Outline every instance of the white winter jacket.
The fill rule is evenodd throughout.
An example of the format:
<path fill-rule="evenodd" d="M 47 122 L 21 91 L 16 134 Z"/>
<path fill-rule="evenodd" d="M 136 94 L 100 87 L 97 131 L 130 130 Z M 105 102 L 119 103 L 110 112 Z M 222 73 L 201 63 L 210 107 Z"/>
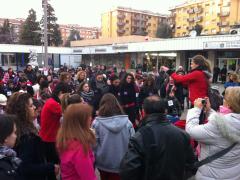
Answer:
<path fill-rule="evenodd" d="M 240 114 L 232 113 L 226 115 L 222 115 L 213 111 L 208 118 L 208 123 L 203 125 L 199 125 L 199 118 L 201 109 L 197 108 L 194 108 L 189 110 L 187 115 L 186 130 L 190 135 L 193 138 L 200 143 L 200 154 L 199 159 L 200 161 L 226 148 L 230 146 L 235 142 L 239 143 L 231 149 L 228 153 L 221 157 L 215 160 L 210 163 L 204 165 L 199 168 L 196 175 L 196 180 L 216 180 L 214 179 L 223 180 L 240 180 Z"/>

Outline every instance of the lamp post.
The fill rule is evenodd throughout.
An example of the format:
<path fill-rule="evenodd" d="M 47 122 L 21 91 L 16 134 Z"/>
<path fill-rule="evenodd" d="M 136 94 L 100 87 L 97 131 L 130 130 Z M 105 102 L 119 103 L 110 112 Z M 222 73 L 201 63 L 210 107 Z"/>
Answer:
<path fill-rule="evenodd" d="M 47 28 L 47 10 L 48 0 L 43 0 L 42 3 L 43 1 L 44 16 L 44 67 L 47 68 L 48 66 L 48 43 Z"/>

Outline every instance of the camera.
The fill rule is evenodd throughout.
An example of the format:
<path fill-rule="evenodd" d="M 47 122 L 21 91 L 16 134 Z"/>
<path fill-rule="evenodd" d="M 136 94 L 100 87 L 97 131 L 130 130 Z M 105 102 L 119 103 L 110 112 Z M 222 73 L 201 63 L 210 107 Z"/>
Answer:
<path fill-rule="evenodd" d="M 203 106 L 206 106 L 207 102 L 206 99 L 202 99 L 201 103 L 202 103 Z"/>

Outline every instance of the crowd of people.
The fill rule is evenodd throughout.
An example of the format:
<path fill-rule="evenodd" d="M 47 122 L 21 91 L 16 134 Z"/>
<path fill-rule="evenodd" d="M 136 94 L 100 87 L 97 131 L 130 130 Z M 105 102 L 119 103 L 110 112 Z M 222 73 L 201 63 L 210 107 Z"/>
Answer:
<path fill-rule="evenodd" d="M 225 89 L 222 99 L 222 104 L 218 104 L 216 111 L 211 108 L 211 97 L 208 98 L 211 85 L 211 71 L 208 61 L 202 56 L 198 55 L 192 58 L 191 71 L 185 72 L 181 65 L 176 71 L 171 70 L 164 66 L 151 72 L 143 72 L 140 68 L 135 72 L 128 72 L 123 68 L 118 72 L 116 66 L 108 67 L 99 65 L 93 68 L 83 65 L 76 69 L 69 69 L 62 66 L 57 72 L 50 68 L 47 75 L 33 69 L 31 65 L 27 65 L 24 71 L 14 72 L 12 68 L 0 73 L 0 179 L 39 180 L 54 180 L 58 179 L 69 180 L 97 180 L 96 169 L 98 170 L 101 180 L 141 180 L 155 180 L 159 179 L 170 180 L 183 180 L 188 178 L 192 175 L 196 175 L 196 179 L 227 179 L 238 180 L 240 168 L 240 89 L 237 74 L 230 74 L 229 81 L 225 83 Z M 204 163 L 195 169 L 196 163 L 219 152 L 223 155 Z M 184 110 L 190 108 L 185 119 L 180 118 Z"/>

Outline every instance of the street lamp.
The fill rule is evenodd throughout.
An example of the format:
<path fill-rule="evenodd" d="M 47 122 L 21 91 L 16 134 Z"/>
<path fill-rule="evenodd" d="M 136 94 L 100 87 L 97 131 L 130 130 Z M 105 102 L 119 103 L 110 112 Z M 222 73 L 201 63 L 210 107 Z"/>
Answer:
<path fill-rule="evenodd" d="M 42 0 L 44 12 L 44 34 L 43 32 L 44 36 L 44 67 L 47 68 L 48 66 L 48 43 L 47 28 L 47 10 L 48 0 Z"/>

